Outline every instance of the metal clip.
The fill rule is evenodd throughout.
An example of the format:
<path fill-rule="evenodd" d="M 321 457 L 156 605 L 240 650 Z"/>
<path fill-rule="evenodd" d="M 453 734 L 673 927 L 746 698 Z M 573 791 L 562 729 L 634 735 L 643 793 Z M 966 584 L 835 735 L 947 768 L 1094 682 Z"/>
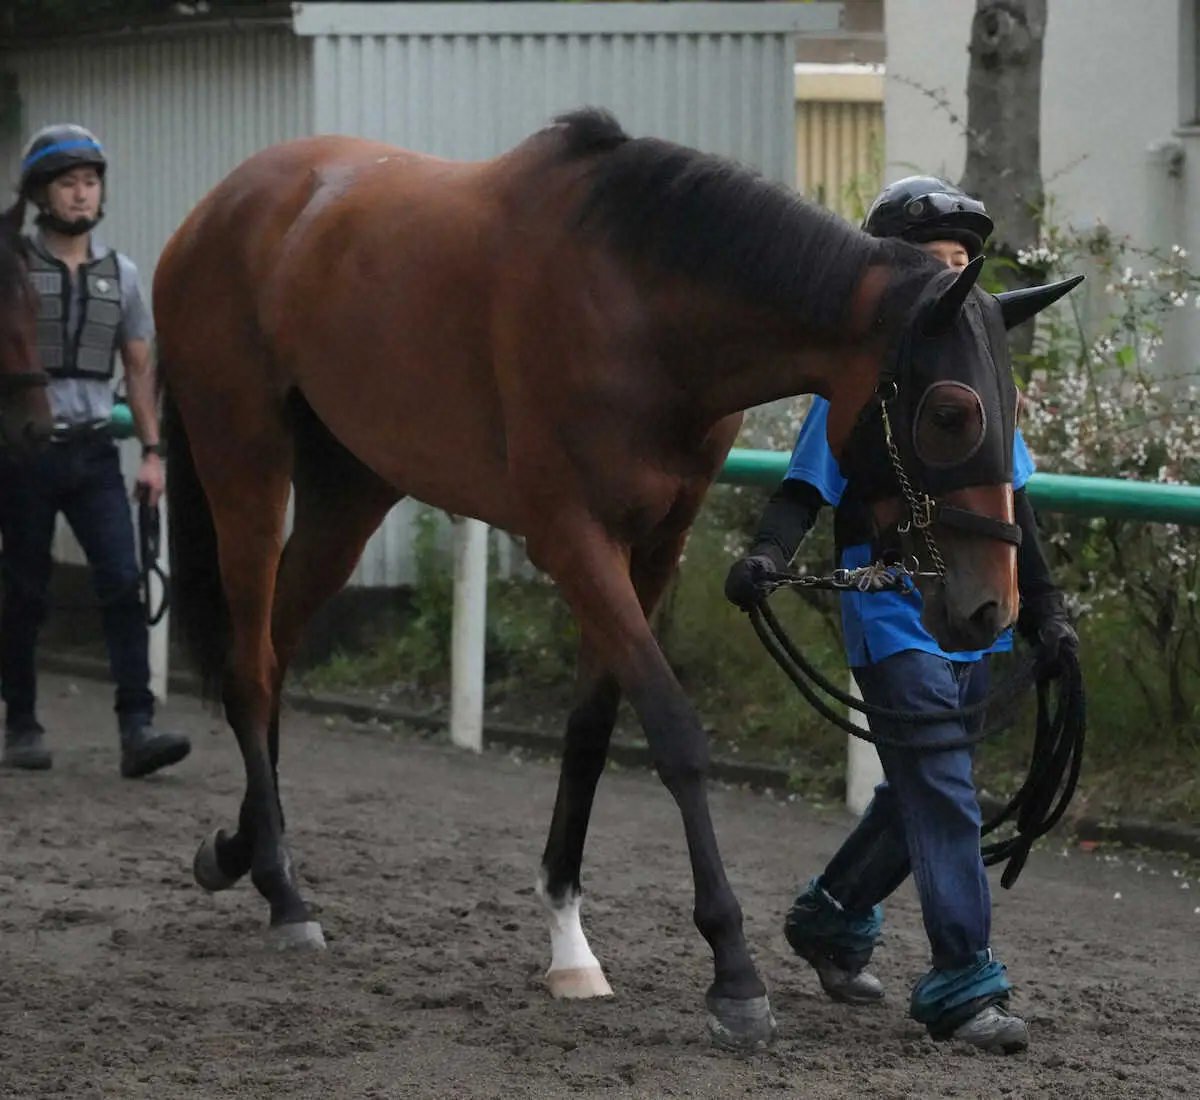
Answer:
<path fill-rule="evenodd" d="M 934 500 L 927 495 L 923 495 L 913 505 L 912 525 L 919 530 L 926 530 L 932 525 L 934 511 L 936 506 Z"/>

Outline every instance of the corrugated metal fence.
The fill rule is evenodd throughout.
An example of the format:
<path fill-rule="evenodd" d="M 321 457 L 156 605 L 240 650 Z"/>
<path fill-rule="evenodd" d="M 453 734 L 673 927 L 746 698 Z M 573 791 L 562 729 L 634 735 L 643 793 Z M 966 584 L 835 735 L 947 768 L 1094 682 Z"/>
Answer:
<path fill-rule="evenodd" d="M 318 88 L 316 129 L 363 134 L 453 159 L 486 158 L 513 146 L 567 106 L 604 104 L 634 133 L 653 133 L 712 151 L 736 156 L 777 179 L 790 180 L 794 161 L 792 138 L 776 111 L 763 110 L 764 104 L 784 102 L 778 90 L 787 85 L 791 67 L 784 36 L 635 33 L 619 35 L 565 33 L 531 36 L 475 34 L 449 37 L 345 34 L 318 37 L 315 42 L 314 71 Z"/>
<path fill-rule="evenodd" d="M 737 4 L 680 5 L 534 4 L 440 5 L 301 6 L 296 19 L 296 33 L 313 37 L 315 129 L 368 136 L 454 159 L 483 159 L 510 148 L 562 110 L 587 103 L 610 108 L 632 133 L 651 133 L 742 159 L 776 180 L 792 181 L 795 162 L 792 114 L 794 30 L 811 20 L 814 27 L 834 14 L 815 5 Z M 413 523 L 419 506 L 407 501 L 392 510 L 368 545 L 349 583 L 367 586 L 405 584 L 414 580 Z M 502 568 L 524 569 L 524 554 L 506 535 L 492 531 Z"/>
<path fill-rule="evenodd" d="M 883 73 L 881 67 L 852 65 L 796 65 L 795 78 L 796 121 L 795 126 L 796 162 L 795 182 L 797 189 L 855 222 L 859 222 L 870 200 L 882 185 L 883 137 Z"/>
<path fill-rule="evenodd" d="M 70 42 L 3 54 L 4 66 L 16 75 L 23 104 L 23 135 L 0 139 L 0 171 L 15 177 L 21 137 L 49 121 L 76 120 L 99 133 L 112 154 L 109 207 L 103 234 L 138 262 L 147 289 L 164 242 L 205 192 L 245 157 L 269 144 L 314 132 L 357 133 L 448 157 L 487 158 L 515 144 L 560 111 L 586 103 L 608 106 L 633 133 L 654 133 L 740 159 L 853 217 L 853 185 L 874 186 L 872 145 L 882 130 L 882 75 L 857 71 L 813 71 L 793 65 L 795 32 L 833 29 L 837 13 L 830 5 L 732 4 L 681 5 L 467 4 L 296 4 L 291 23 L 96 42 Z M 417 505 L 406 501 L 394 509 L 369 544 L 350 583 L 373 587 L 410 583 L 415 577 L 413 538 Z M 61 528 L 55 554 L 60 561 L 83 561 L 74 539 Z M 523 556 L 504 540 L 500 558 L 519 565 Z M 136 445 L 128 444 L 124 458 L 128 475 L 137 464 Z"/>
<path fill-rule="evenodd" d="M 147 287 L 162 247 L 190 210 L 215 183 L 253 152 L 273 143 L 312 132 L 310 43 L 283 29 L 190 35 L 147 41 L 103 42 L 24 50 L 4 57 L 5 66 L 17 75 L 24 117 L 23 134 L 0 144 L 0 165 L 4 179 L 16 179 L 21 139 L 44 124 L 74 120 L 99 134 L 110 156 L 107 214 L 99 235 L 117 245 L 138 263 Z"/>
<path fill-rule="evenodd" d="M 16 180 L 21 142 L 30 133 L 49 123 L 74 120 L 99 135 L 110 156 L 105 219 L 97 236 L 129 254 L 138 265 L 147 295 L 159 254 L 173 232 L 204 194 L 243 159 L 266 145 L 312 132 L 311 44 L 284 27 L 227 33 L 191 34 L 147 40 L 69 44 L 4 54 L 4 67 L 16 75 L 22 102 L 23 133 L 0 141 L 0 171 L 4 180 Z M 54 546 L 55 560 L 82 565 L 85 556 L 60 516 Z M 122 446 L 122 464 L 131 481 L 141 460 L 136 442 Z"/>

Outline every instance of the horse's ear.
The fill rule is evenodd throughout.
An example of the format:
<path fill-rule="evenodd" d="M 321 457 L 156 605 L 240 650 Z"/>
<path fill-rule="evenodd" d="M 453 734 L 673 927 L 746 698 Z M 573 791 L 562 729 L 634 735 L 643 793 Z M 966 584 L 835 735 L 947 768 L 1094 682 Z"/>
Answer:
<path fill-rule="evenodd" d="M 921 332 L 928 337 L 936 337 L 947 331 L 954 321 L 978 279 L 984 263 L 984 256 L 979 256 L 967 264 L 959 273 L 957 278 L 950 284 L 928 306 L 921 321 Z"/>
<path fill-rule="evenodd" d="M 994 295 L 1000 303 L 1005 328 L 1010 330 L 1034 316 L 1061 298 L 1084 280 L 1085 276 L 1080 274 L 1051 284 L 1002 292 Z"/>

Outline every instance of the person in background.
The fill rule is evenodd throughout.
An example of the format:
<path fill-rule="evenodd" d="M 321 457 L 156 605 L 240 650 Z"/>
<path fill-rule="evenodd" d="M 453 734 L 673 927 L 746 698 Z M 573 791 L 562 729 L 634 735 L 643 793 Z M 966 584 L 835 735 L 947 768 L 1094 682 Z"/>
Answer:
<path fill-rule="evenodd" d="M 12 769 L 49 769 L 53 760 L 37 715 L 36 641 L 45 614 L 56 516 L 63 513 L 86 555 L 100 606 L 115 693 L 122 776 L 141 777 L 183 760 L 191 750 L 188 738 L 154 728 L 154 698 L 149 687 L 148 630 L 139 590 L 139 571 L 132 520 L 116 444 L 107 430 L 113 407 L 114 356 L 120 353 L 142 458 L 134 493 L 154 507 L 164 488 L 151 341 L 154 327 L 131 259 L 98 243 L 93 232 L 103 215 L 107 157 L 98 139 L 81 126 L 60 123 L 34 133 L 23 152 L 17 193 L 36 209 L 36 226 L 27 238 L 31 277 L 39 294 L 38 347 L 41 365 L 51 377 L 48 393 L 55 427 L 46 451 L 28 460 L 4 459 L 0 475 L 0 534 L 3 540 L 3 611 L 0 617 L 0 691 L 7 709 L 2 763 Z"/>

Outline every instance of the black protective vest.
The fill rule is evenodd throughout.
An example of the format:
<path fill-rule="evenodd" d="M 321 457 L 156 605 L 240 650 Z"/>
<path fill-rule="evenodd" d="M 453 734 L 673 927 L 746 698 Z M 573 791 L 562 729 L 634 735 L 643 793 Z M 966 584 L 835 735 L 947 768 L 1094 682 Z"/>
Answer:
<path fill-rule="evenodd" d="M 68 267 L 59 261 L 42 255 L 37 249 L 30 249 L 30 276 L 40 298 L 37 327 L 37 345 L 42 367 L 53 378 L 111 379 L 114 372 L 114 356 L 119 339 L 121 316 L 120 272 L 116 252 L 110 251 L 99 259 L 79 266 L 78 276 L 82 281 L 82 304 L 78 325 L 73 333 L 69 328 L 72 281 Z"/>

